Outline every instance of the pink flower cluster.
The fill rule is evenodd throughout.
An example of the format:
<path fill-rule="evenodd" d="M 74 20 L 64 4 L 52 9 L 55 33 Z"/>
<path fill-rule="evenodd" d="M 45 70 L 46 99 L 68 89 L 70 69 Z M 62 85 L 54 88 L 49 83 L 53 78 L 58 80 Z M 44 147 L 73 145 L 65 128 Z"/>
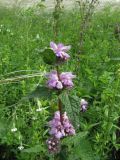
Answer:
<path fill-rule="evenodd" d="M 49 123 L 49 126 L 51 129 L 49 133 L 54 137 L 58 139 L 60 139 L 67 136 L 74 135 L 75 135 L 75 130 L 71 123 L 70 122 L 67 115 L 66 116 L 66 111 L 62 116 L 62 123 L 61 125 L 60 116 L 60 112 L 58 111 L 56 112 L 55 112 L 53 120 L 52 119 Z"/>
<path fill-rule="evenodd" d="M 76 77 L 75 75 L 74 75 L 70 72 L 62 72 L 62 73 L 58 75 L 57 71 L 53 71 L 49 73 L 48 72 L 47 76 L 49 80 L 48 80 L 47 84 L 50 89 L 61 89 L 65 88 L 69 89 L 73 87 L 74 85 L 72 81 L 72 79 Z"/>
<path fill-rule="evenodd" d="M 57 44 L 53 42 L 50 42 L 50 47 L 59 59 L 64 60 L 66 60 L 70 58 L 70 57 L 66 52 L 70 50 L 71 46 L 65 46 L 61 43 L 60 42 L 57 46 Z"/>

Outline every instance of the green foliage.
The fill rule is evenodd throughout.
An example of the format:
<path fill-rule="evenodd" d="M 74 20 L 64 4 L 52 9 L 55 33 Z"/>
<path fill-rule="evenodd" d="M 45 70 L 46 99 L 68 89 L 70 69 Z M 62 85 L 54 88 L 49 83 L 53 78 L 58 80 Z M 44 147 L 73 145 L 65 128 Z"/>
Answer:
<path fill-rule="evenodd" d="M 31 98 L 40 98 L 46 100 L 46 99 L 50 99 L 52 95 L 52 94 L 51 90 L 44 86 L 37 86 L 35 90 L 33 91 L 31 92 L 33 93 L 31 93 L 26 97 Z"/>
<path fill-rule="evenodd" d="M 85 160 L 95 160 L 95 157 L 94 152 L 89 141 L 87 140 L 86 139 L 86 135 L 89 133 L 85 132 L 80 132 L 80 133 L 73 137 L 67 138 L 64 140 L 63 139 L 63 144 L 68 146 L 70 153 L 67 155 L 69 155 L 68 160 L 73 160 L 71 159 L 80 160 L 78 159 Z M 72 146 L 72 148 L 69 147 Z"/>
<path fill-rule="evenodd" d="M 73 71 L 77 76 L 75 83 L 75 87 L 71 94 L 63 93 L 60 97 L 64 106 L 64 110 L 68 112 L 69 116 L 77 128 L 76 132 L 76 136 L 64 139 L 62 145 L 66 147 L 65 154 L 68 160 L 74 159 L 79 160 L 106 160 L 111 159 L 113 150 L 120 150 L 119 132 L 120 130 L 119 122 L 120 112 L 120 81 L 119 83 L 120 75 L 119 52 L 120 44 L 119 40 L 115 38 L 114 31 L 116 24 L 120 24 L 120 11 L 116 9 L 115 11 L 108 8 L 94 14 L 89 28 L 84 35 L 84 45 L 82 54 L 78 55 L 79 47 L 78 49 L 79 33 L 80 16 L 77 9 L 67 12 L 62 13 L 59 18 L 59 29 L 58 42 L 62 42 L 66 44 L 70 44 L 72 47 L 70 55 L 71 57 L 71 61 L 61 68 L 65 71 Z M 51 13 L 44 13 L 36 14 L 32 8 L 27 10 L 15 10 L 0 8 L 0 80 L 3 80 L 16 77 L 23 75 L 28 75 L 27 79 L 22 79 L 4 83 L 0 83 L 0 141 L 2 148 L 6 147 L 6 150 L 3 152 L 1 157 L 6 155 L 6 160 L 7 160 L 9 156 L 8 150 L 9 146 L 13 152 L 17 160 L 42 160 L 53 159 L 53 156 L 48 154 L 45 146 L 45 142 L 48 136 L 48 130 L 47 121 L 52 118 L 49 116 L 51 110 L 55 110 L 56 104 L 56 99 L 46 87 L 39 86 L 31 93 L 35 85 L 43 83 L 43 76 L 31 77 L 29 75 L 36 73 L 46 73 L 46 66 L 43 62 L 43 58 L 41 49 L 49 45 L 49 42 L 54 39 L 53 26 L 54 21 Z M 89 107 L 86 113 L 81 113 L 80 110 L 79 97 L 88 99 Z M 44 55 L 47 59 L 47 64 L 53 64 L 54 60 L 54 56 L 52 50 L 45 50 Z M 36 110 L 39 106 L 35 99 L 38 97 L 41 104 L 42 112 L 37 112 Z M 25 149 L 22 151 L 18 151 L 18 146 L 22 143 Z M 11 133 L 14 122 L 18 132 Z M 54 97 L 53 101 L 50 101 L 52 95 Z M 28 95 L 29 99 L 23 99 Z"/>
<path fill-rule="evenodd" d="M 7 128 L 7 124 L 5 124 L 3 119 L 0 119 L 0 138 L 1 138 L 6 134 Z"/>
<path fill-rule="evenodd" d="M 44 148 L 40 145 L 36 145 L 36 146 L 26 149 L 25 149 L 21 152 L 28 153 L 37 153 L 45 151 L 44 150 Z"/>

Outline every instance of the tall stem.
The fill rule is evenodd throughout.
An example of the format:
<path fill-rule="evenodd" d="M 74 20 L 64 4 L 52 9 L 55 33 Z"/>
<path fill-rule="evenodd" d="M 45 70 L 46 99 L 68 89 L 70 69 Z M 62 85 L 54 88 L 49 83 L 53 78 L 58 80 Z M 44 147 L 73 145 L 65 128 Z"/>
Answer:
<path fill-rule="evenodd" d="M 56 3 L 55 8 L 53 13 L 54 23 L 53 29 L 54 33 L 54 40 L 57 40 L 58 35 L 59 31 L 59 20 L 60 22 L 59 18 L 60 20 L 61 8 L 61 2 L 64 0 L 56 0 Z M 58 109 L 60 113 L 60 118 L 61 124 L 63 124 L 62 109 L 62 103 L 59 97 L 59 96 L 61 92 L 62 91 L 58 91 Z M 60 80 L 60 76 L 58 75 L 60 75 L 59 71 L 59 67 L 57 66 L 56 66 L 57 74 L 59 80 Z"/>
<path fill-rule="evenodd" d="M 59 97 L 59 96 L 61 92 L 62 91 L 58 91 L 58 108 L 60 113 L 60 117 L 61 125 L 63 123 L 62 110 L 62 103 Z M 57 65 L 56 67 L 58 78 L 60 81 L 60 77 L 59 74 L 60 76 L 59 71 L 59 67 Z"/>
<path fill-rule="evenodd" d="M 63 123 L 62 110 L 62 104 L 60 98 L 58 96 L 58 107 L 60 114 L 60 121 L 62 125 Z"/>

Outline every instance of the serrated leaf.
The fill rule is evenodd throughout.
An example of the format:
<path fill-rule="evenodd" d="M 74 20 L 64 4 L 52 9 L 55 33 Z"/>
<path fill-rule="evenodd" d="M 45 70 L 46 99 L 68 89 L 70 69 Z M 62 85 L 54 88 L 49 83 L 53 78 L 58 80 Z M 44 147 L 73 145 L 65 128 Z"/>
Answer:
<path fill-rule="evenodd" d="M 65 108 L 65 112 L 66 111 L 68 115 L 75 127 L 78 127 L 79 123 L 79 119 L 80 115 L 79 116 L 80 112 L 80 99 L 76 96 L 69 96 L 65 91 L 64 93 L 60 95 L 60 97 L 61 101 Z"/>
<path fill-rule="evenodd" d="M 80 132 L 78 133 L 74 136 L 68 137 L 62 140 L 62 144 L 69 146 L 70 145 L 74 145 L 72 144 L 77 145 L 75 144 L 79 143 L 80 140 L 87 136 L 88 132 L 87 131 L 85 132 Z"/>
<path fill-rule="evenodd" d="M 81 133 L 76 133 L 76 135 L 71 137 L 68 137 L 62 140 L 62 144 L 68 146 L 70 149 L 70 145 L 71 147 L 70 151 L 71 151 L 69 154 L 68 160 L 74 160 L 72 159 L 77 160 L 95 160 L 94 155 L 94 153 L 91 146 L 90 142 L 86 139 L 88 134 L 88 132 L 79 132 Z"/>
<path fill-rule="evenodd" d="M 28 95 L 28 98 L 38 98 L 47 99 L 51 98 L 52 94 L 51 90 L 48 88 L 44 86 L 37 86 L 34 91 L 31 91 L 33 92 Z"/>
<path fill-rule="evenodd" d="M 45 151 L 44 150 L 44 148 L 40 145 L 36 145 L 36 146 L 26 149 L 25 149 L 21 152 L 30 153 L 37 153 Z"/>

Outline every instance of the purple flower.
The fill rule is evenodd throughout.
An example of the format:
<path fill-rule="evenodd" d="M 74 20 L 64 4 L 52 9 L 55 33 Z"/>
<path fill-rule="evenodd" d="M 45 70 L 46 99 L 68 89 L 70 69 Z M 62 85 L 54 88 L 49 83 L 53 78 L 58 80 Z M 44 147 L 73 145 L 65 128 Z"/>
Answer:
<path fill-rule="evenodd" d="M 65 86 L 67 88 L 72 88 L 74 85 L 72 81 L 72 79 L 76 77 L 75 75 L 74 75 L 70 72 L 64 72 L 60 74 L 60 79 L 64 87 Z"/>
<path fill-rule="evenodd" d="M 49 127 L 51 128 L 49 134 L 58 139 L 60 139 L 66 136 L 73 135 L 75 135 L 75 130 L 71 123 L 70 122 L 66 114 L 66 112 L 62 115 L 63 119 L 63 121 L 61 125 L 60 116 L 60 112 L 58 111 L 56 112 L 55 112 L 53 120 L 49 122 Z"/>
<path fill-rule="evenodd" d="M 57 71 L 52 71 L 51 73 L 47 74 L 47 78 L 49 79 L 47 83 L 48 87 L 51 89 L 59 89 L 68 88 L 69 89 L 73 87 L 74 85 L 72 81 L 72 79 L 76 77 L 75 75 L 74 75 L 70 72 L 65 72 L 61 73 L 58 77 L 58 75 Z"/>
<path fill-rule="evenodd" d="M 52 153 L 58 153 L 60 150 L 60 141 L 54 137 L 49 138 L 46 142 L 46 143 L 48 147 L 49 152 Z"/>
<path fill-rule="evenodd" d="M 63 60 L 66 60 L 70 58 L 70 57 L 66 52 L 70 50 L 71 46 L 65 46 L 61 43 L 60 42 L 57 46 L 57 44 L 53 42 L 50 42 L 50 47 L 56 55 L 57 57 Z"/>
<path fill-rule="evenodd" d="M 62 89 L 63 87 L 62 83 L 61 82 L 58 77 L 57 71 L 53 71 L 45 76 L 49 77 L 47 78 L 49 79 L 47 83 L 48 87 L 52 89 Z"/>
<path fill-rule="evenodd" d="M 84 112 L 86 111 L 88 106 L 88 102 L 84 99 L 81 99 L 80 106 L 81 106 L 81 110 Z"/>

